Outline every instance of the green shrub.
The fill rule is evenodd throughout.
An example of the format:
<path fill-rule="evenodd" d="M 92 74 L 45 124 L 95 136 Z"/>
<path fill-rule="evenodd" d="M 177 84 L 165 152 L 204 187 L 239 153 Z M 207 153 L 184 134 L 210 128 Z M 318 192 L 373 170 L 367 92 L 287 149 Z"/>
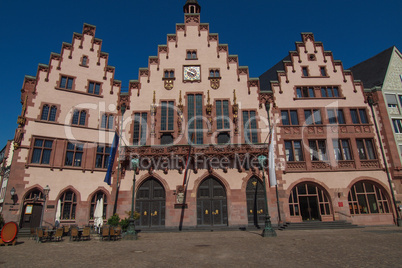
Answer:
<path fill-rule="evenodd" d="M 120 222 L 120 218 L 118 214 L 115 214 L 109 218 L 107 222 L 108 225 L 114 226 L 118 226 Z"/>

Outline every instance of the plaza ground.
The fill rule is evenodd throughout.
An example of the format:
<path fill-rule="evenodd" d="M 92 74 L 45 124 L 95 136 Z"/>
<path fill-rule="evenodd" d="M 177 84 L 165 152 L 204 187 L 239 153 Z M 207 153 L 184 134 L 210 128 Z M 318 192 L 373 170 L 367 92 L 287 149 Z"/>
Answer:
<path fill-rule="evenodd" d="M 276 267 L 402 267 L 402 228 L 389 226 L 351 229 L 319 230 L 295 230 L 277 231 L 277 237 L 269 238 L 262 238 L 259 231 L 177 232 L 140 233 L 137 241 L 102 241 L 94 238 L 90 241 L 72 242 L 66 236 L 62 242 L 52 242 L 38 243 L 27 238 L 20 238 L 16 246 L 0 246 L 0 267 L 123 267 Z"/>

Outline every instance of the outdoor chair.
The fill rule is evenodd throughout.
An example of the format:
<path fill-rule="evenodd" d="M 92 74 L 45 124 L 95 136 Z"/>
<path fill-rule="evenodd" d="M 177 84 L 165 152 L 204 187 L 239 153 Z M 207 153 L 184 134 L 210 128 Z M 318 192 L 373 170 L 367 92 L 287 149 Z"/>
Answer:
<path fill-rule="evenodd" d="M 78 241 L 79 239 L 79 233 L 77 228 L 73 227 L 72 229 L 71 227 L 70 234 L 70 242 L 73 238 L 73 240 Z"/>
<path fill-rule="evenodd" d="M 70 226 L 66 225 L 62 227 L 63 229 L 63 235 L 68 236 L 70 231 Z"/>
<path fill-rule="evenodd" d="M 37 243 L 46 241 L 48 239 L 48 235 L 44 233 L 44 232 L 41 228 L 37 228 L 36 236 L 37 242 Z"/>
<path fill-rule="evenodd" d="M 110 240 L 116 240 L 116 233 L 114 227 L 110 227 Z"/>
<path fill-rule="evenodd" d="M 108 225 L 104 225 L 106 226 L 103 226 L 102 231 L 102 240 L 104 240 L 106 238 L 110 239 L 110 229 Z"/>
<path fill-rule="evenodd" d="M 81 237 L 84 241 L 84 239 L 86 240 L 90 240 L 90 227 L 84 227 Z"/>
<path fill-rule="evenodd" d="M 31 227 L 33 228 L 30 228 L 30 239 L 34 240 L 35 238 L 36 240 L 36 232 L 35 228 Z"/>
<path fill-rule="evenodd" d="M 115 240 L 117 240 L 121 238 L 122 230 L 120 226 L 116 227 L 114 230 L 115 236 Z"/>
<path fill-rule="evenodd" d="M 63 228 L 58 228 L 55 233 L 53 237 L 53 241 L 62 241 L 63 232 Z"/>

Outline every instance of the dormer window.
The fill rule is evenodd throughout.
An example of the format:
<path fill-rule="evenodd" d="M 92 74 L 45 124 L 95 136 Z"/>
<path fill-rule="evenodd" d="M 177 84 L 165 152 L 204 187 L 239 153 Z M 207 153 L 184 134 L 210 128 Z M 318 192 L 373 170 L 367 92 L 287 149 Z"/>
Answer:
<path fill-rule="evenodd" d="M 191 60 L 197 59 L 197 51 L 193 50 L 187 50 L 187 58 L 185 59 L 193 59 Z"/>

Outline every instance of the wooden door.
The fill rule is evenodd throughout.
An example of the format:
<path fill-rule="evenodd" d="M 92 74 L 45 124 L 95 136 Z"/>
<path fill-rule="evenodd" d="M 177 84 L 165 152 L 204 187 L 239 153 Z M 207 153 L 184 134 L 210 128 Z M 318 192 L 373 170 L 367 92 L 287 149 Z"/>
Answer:
<path fill-rule="evenodd" d="M 201 184 L 198 189 L 197 196 L 197 224 L 200 226 L 223 226 L 228 224 L 228 219 L 227 202 L 226 193 L 225 189 L 221 183 L 213 178 L 211 177 L 204 180 Z"/>

